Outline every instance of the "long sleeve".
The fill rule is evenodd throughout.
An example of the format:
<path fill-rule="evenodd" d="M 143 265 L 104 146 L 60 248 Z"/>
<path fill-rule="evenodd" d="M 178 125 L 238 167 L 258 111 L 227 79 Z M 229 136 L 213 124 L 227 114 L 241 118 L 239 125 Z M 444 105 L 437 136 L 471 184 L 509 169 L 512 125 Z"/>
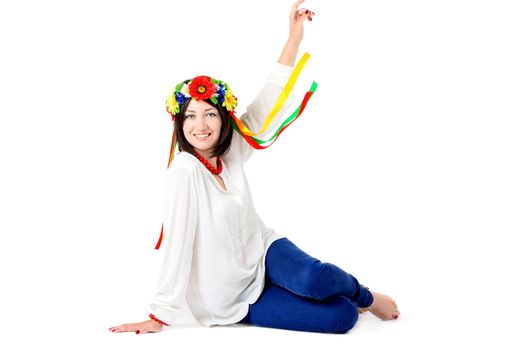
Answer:
<path fill-rule="evenodd" d="M 193 251 L 193 244 L 197 227 L 197 218 L 198 214 L 196 188 L 190 172 L 183 168 L 171 166 L 166 172 L 163 211 L 162 215 L 163 219 L 164 239 L 160 252 L 162 256 L 159 279 L 156 293 L 150 306 L 155 317 L 162 321 L 172 325 L 176 319 L 178 313 L 184 306 L 186 292 L 190 274 Z"/>
<path fill-rule="evenodd" d="M 247 108 L 247 111 L 239 119 L 252 131 L 257 132 L 262 128 L 263 124 L 279 97 L 293 70 L 293 67 L 281 64 L 277 62 L 266 79 L 265 83 L 255 99 Z M 244 162 L 248 160 L 252 154 L 254 150 L 235 130 L 231 146 L 231 151 L 236 153 L 239 158 Z M 259 135 L 254 136 L 260 139 L 265 139 L 269 137 L 284 115 L 288 115 L 286 112 L 294 98 L 293 92 L 291 92 L 287 100 L 279 112 L 275 117 L 266 131 Z"/>

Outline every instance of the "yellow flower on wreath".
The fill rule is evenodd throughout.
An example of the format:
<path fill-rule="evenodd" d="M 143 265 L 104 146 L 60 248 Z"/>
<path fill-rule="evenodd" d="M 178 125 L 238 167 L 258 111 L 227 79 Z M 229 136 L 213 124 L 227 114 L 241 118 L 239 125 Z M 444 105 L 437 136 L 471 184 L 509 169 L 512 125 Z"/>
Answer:
<path fill-rule="evenodd" d="M 166 103 L 167 111 L 172 115 L 176 115 L 179 111 L 179 105 L 175 96 L 175 91 L 173 90 L 172 94 L 169 95 L 166 101 Z"/>
<path fill-rule="evenodd" d="M 222 104 L 222 106 L 225 106 L 228 111 L 229 111 L 237 107 L 237 101 L 236 97 L 232 94 L 230 90 L 228 88 L 225 93 L 224 100 Z"/>

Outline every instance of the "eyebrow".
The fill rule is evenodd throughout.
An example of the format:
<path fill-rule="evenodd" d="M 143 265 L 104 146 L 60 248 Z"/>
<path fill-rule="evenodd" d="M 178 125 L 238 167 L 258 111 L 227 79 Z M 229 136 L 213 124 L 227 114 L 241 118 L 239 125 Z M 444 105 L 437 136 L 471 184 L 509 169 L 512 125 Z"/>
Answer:
<path fill-rule="evenodd" d="M 210 110 L 216 110 L 216 108 L 209 108 L 204 111 L 206 112 Z M 190 112 L 195 113 L 195 111 L 191 110 L 186 110 L 186 112 Z"/>

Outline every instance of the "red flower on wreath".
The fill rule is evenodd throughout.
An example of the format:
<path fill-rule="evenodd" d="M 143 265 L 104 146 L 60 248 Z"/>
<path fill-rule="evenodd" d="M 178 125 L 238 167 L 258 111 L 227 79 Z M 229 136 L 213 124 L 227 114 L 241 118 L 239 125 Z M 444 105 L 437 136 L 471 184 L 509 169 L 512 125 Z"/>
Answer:
<path fill-rule="evenodd" d="M 190 96 L 198 100 L 203 100 L 211 98 L 215 92 L 215 86 L 213 82 L 211 82 L 210 77 L 204 76 L 196 76 L 191 82 L 188 87 Z"/>

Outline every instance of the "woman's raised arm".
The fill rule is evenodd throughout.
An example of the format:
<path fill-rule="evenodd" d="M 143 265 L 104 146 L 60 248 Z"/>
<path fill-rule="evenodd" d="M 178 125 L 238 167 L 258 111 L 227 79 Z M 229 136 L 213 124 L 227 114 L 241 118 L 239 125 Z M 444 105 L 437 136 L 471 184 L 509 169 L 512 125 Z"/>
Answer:
<path fill-rule="evenodd" d="M 262 88 L 255 99 L 248 105 L 247 110 L 239 119 L 251 130 L 255 132 L 259 131 L 262 127 L 264 122 L 279 98 L 293 70 L 299 47 L 304 35 L 303 24 L 306 19 L 311 20 L 315 13 L 305 8 L 297 8 L 305 0 L 299 0 L 293 6 L 289 18 L 290 32 L 286 43 L 282 51 L 280 58 L 268 75 Z M 232 152 L 237 154 L 244 162 L 253 154 L 254 149 L 235 132 L 233 136 L 231 147 Z M 271 125 L 277 125 L 294 98 L 293 90 L 279 112 L 272 121 Z M 272 129 L 267 130 L 255 136 L 260 139 L 267 138 Z"/>

